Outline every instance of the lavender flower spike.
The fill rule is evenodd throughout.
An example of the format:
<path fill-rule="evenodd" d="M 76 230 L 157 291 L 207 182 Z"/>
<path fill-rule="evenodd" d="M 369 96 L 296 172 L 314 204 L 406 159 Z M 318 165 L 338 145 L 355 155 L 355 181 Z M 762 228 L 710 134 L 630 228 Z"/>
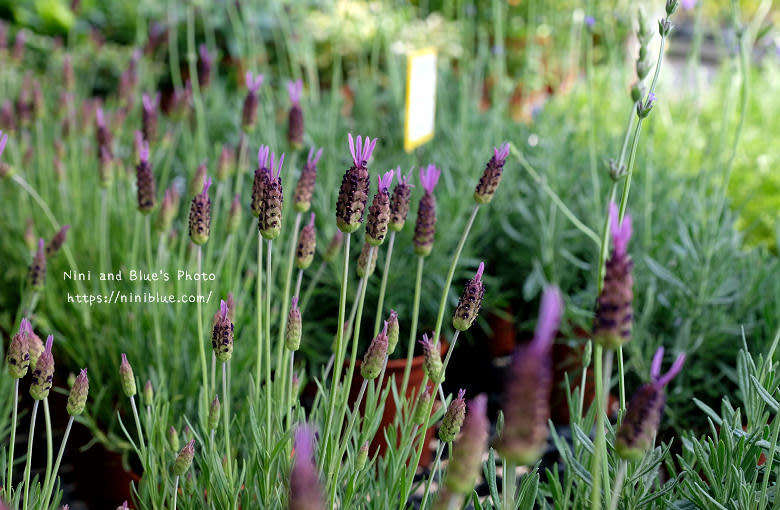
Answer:
<path fill-rule="evenodd" d="M 66 240 L 68 230 L 72 227 L 69 225 L 63 225 L 58 232 L 54 235 L 45 248 L 46 257 L 49 258 L 56 254 L 60 249 Z"/>
<path fill-rule="evenodd" d="M 391 170 L 382 175 L 378 176 L 378 190 L 374 197 L 372 204 L 369 208 L 369 214 L 366 229 L 366 239 L 369 244 L 373 246 L 378 246 L 382 244 L 386 236 L 390 217 L 390 202 L 389 187 L 392 181 L 394 172 Z"/>
<path fill-rule="evenodd" d="M 87 373 L 87 369 L 84 367 L 76 378 L 69 394 L 66 410 L 70 416 L 75 416 L 83 413 L 88 394 L 89 387 Z"/>
<path fill-rule="evenodd" d="M 41 237 L 38 242 L 38 249 L 30 265 L 28 275 L 28 282 L 31 288 L 37 290 L 41 290 L 44 286 L 46 270 L 46 259 L 44 245 L 45 245 L 44 241 Z"/>
<path fill-rule="evenodd" d="M 211 74 L 214 58 L 209 52 L 206 44 L 201 44 L 199 47 L 199 60 L 197 64 L 197 73 L 199 86 L 202 88 L 208 87 L 211 81 Z"/>
<path fill-rule="evenodd" d="M 294 82 L 291 81 L 287 83 L 287 87 L 291 103 L 291 107 L 288 116 L 288 142 L 293 149 L 298 149 L 303 146 L 304 130 L 304 119 L 302 110 L 300 105 L 300 101 L 303 85 L 302 80 L 299 79 Z"/>
<path fill-rule="evenodd" d="M 616 434 L 615 445 L 616 451 L 621 458 L 632 461 L 641 459 L 646 451 L 652 447 L 662 417 L 666 399 L 664 388 L 681 370 L 686 357 L 684 353 L 679 354 L 672 366 L 666 374 L 661 375 L 661 365 L 663 358 L 664 350 L 661 346 L 654 355 L 651 366 L 651 382 L 642 385 L 633 395 L 627 407 L 626 414 Z"/>
<path fill-rule="evenodd" d="M 486 204 L 491 201 L 501 181 L 505 161 L 510 151 L 510 145 L 506 143 L 499 148 L 494 148 L 494 155 L 488 162 L 482 175 L 476 187 L 473 195 L 475 200 L 479 204 Z"/>
<path fill-rule="evenodd" d="M 228 311 L 228 307 L 225 301 L 221 299 L 220 304 L 220 310 L 217 315 L 217 319 L 212 332 L 212 347 L 218 361 L 223 363 L 230 361 L 233 352 L 234 336 L 234 326 L 229 317 Z"/>
<path fill-rule="evenodd" d="M 156 186 L 151 168 L 149 164 L 149 141 L 139 140 L 137 136 L 138 145 L 137 149 L 139 156 L 139 163 L 136 168 L 137 199 L 139 211 L 143 214 L 149 214 L 154 208 L 156 204 Z"/>
<path fill-rule="evenodd" d="M 30 388 L 30 395 L 37 400 L 42 400 L 47 397 L 52 386 L 53 375 L 54 371 L 54 362 L 52 352 L 53 336 L 49 335 L 47 339 L 45 349 L 39 358 L 35 368 L 32 373 L 32 380 Z"/>
<path fill-rule="evenodd" d="M 476 319 L 481 307 L 482 301 L 484 296 L 485 288 L 481 278 L 484 271 L 484 262 L 481 262 L 475 275 L 467 284 L 461 296 L 453 315 L 453 327 L 458 330 L 465 331 L 470 328 Z"/>
<path fill-rule="evenodd" d="M 271 152 L 270 163 L 262 191 L 260 211 L 258 226 L 260 232 L 264 239 L 271 240 L 277 238 L 281 230 L 282 212 L 283 196 L 282 181 L 280 176 L 285 154 L 281 155 L 276 165 L 275 162 L 275 154 Z"/>
<path fill-rule="evenodd" d="M 422 347 L 424 352 L 424 358 L 423 367 L 426 374 L 433 383 L 438 384 L 444 381 L 443 365 L 439 348 L 439 344 L 434 344 L 425 333 L 422 339 L 418 341 Z"/>
<path fill-rule="evenodd" d="M 294 439 L 294 457 L 292 469 L 290 473 L 290 490 L 288 502 L 288 510 L 322 510 L 326 508 L 325 499 L 320 484 L 320 480 L 314 459 L 314 433 L 310 426 L 304 424 L 297 427 Z"/>
<path fill-rule="evenodd" d="M 387 357 L 388 347 L 388 322 L 385 320 L 383 330 L 374 337 L 365 354 L 360 368 L 361 376 L 366 380 L 375 379 L 379 374 Z"/>
<path fill-rule="evenodd" d="M 158 133 L 158 109 L 160 97 L 159 92 L 153 96 L 149 96 L 148 94 L 143 94 L 142 99 L 142 128 L 144 137 L 146 141 L 151 143 L 156 141 Z"/>
<path fill-rule="evenodd" d="M 438 181 L 441 172 L 432 164 L 425 169 L 420 168 L 420 180 L 425 192 L 419 203 L 418 212 L 413 239 L 414 251 L 418 256 L 428 256 L 432 250 L 435 236 L 436 216 L 436 202 L 432 192 Z"/>
<path fill-rule="evenodd" d="M 6 359 L 9 373 L 13 378 L 20 379 L 26 375 L 30 364 L 29 346 L 32 333 L 31 325 L 27 319 L 23 317 L 18 333 L 13 336 L 7 350 Z"/>
<path fill-rule="evenodd" d="M 358 229 L 363 220 L 369 189 L 369 178 L 366 165 L 376 144 L 376 138 L 372 141 L 367 136 L 364 145 L 361 136 L 357 136 L 357 148 L 350 132 L 348 139 L 353 164 L 343 176 L 339 192 L 336 209 L 337 225 L 340 230 L 345 233 L 351 233 Z"/>
<path fill-rule="evenodd" d="M 390 206 L 390 219 L 388 227 L 393 231 L 398 232 L 402 230 L 409 212 L 409 204 L 412 185 L 410 181 L 412 169 L 407 176 L 403 176 L 399 165 L 396 170 L 397 176 L 397 183 L 392 194 Z"/>
<path fill-rule="evenodd" d="M 632 231 L 631 216 L 627 213 L 620 224 L 618 220 L 618 207 L 613 201 L 609 207 L 612 242 L 614 248 L 612 254 L 606 263 L 603 289 L 597 299 L 593 330 L 593 337 L 595 341 L 607 348 L 615 349 L 631 340 L 633 316 L 633 261 L 627 253 L 627 247 Z"/>
<path fill-rule="evenodd" d="M 456 493 L 465 495 L 472 491 L 479 475 L 483 456 L 487 450 L 490 424 L 486 416 L 487 404 L 487 398 L 485 394 L 480 394 L 469 402 L 467 414 L 464 419 L 461 436 L 454 444 L 452 458 L 449 464 L 444 482 L 445 486 L 450 490 Z"/>
<path fill-rule="evenodd" d="M 208 195 L 208 189 L 212 182 L 211 178 L 207 178 L 204 183 L 202 192 L 194 197 L 191 204 L 189 219 L 189 232 L 191 240 L 196 244 L 201 245 L 208 241 L 210 233 L 211 215 L 211 201 Z"/>
<path fill-rule="evenodd" d="M 444 442 L 450 442 L 455 440 L 460 431 L 465 417 L 466 409 L 466 404 L 464 399 L 465 393 L 465 389 L 460 389 L 457 398 L 453 399 L 448 408 L 442 420 L 438 435 L 440 440 Z"/>
<path fill-rule="evenodd" d="M 323 149 L 321 148 L 315 152 L 315 148 L 311 147 L 307 157 L 307 161 L 304 165 L 293 195 L 293 203 L 294 207 L 297 212 L 307 212 L 311 206 L 311 202 L 317 175 L 317 164 L 321 157 Z"/>
<path fill-rule="evenodd" d="M 533 341 L 517 349 L 513 356 L 504 390 L 504 407 L 505 425 L 497 449 L 503 456 L 520 465 L 531 465 L 537 461 L 546 447 L 548 435 L 548 422 L 550 415 L 550 397 L 553 381 L 550 348 L 562 315 L 563 303 L 559 290 L 554 287 L 547 287 L 542 296 L 539 318 Z"/>
<path fill-rule="evenodd" d="M 258 165 L 254 175 L 251 198 L 251 207 L 252 213 L 257 217 L 261 216 L 263 204 L 263 198 L 270 181 L 269 159 L 270 153 L 270 148 L 262 144 L 258 150 Z"/>
<path fill-rule="evenodd" d="M 127 397 L 132 397 L 137 393 L 136 383 L 132 368 L 128 361 L 125 353 L 121 353 L 121 361 L 119 371 L 121 383 L 124 392 Z"/>
<path fill-rule="evenodd" d="M 242 127 L 247 132 L 253 131 L 257 119 L 258 99 L 257 93 L 263 82 L 264 78 L 262 74 L 258 74 L 257 76 L 253 76 L 252 72 L 247 72 L 245 76 L 245 82 L 248 92 L 243 105 L 242 114 Z"/>
<path fill-rule="evenodd" d="M 314 221 L 315 217 L 315 213 L 311 213 L 309 223 L 301 229 L 297 245 L 295 262 L 298 269 L 307 269 L 312 263 L 316 249 L 316 237 Z"/>
<path fill-rule="evenodd" d="M 0 155 L 1 157 L 5 149 L 7 143 L 8 137 L 7 132 L 5 135 L 1 129 L 0 132 Z"/>
<path fill-rule="evenodd" d="M 298 302 L 298 297 L 294 296 L 291 301 L 291 307 L 288 314 L 287 325 L 285 332 L 285 344 L 288 349 L 292 351 L 296 351 L 299 349 L 302 335 L 302 319 L 300 310 L 297 306 Z"/>

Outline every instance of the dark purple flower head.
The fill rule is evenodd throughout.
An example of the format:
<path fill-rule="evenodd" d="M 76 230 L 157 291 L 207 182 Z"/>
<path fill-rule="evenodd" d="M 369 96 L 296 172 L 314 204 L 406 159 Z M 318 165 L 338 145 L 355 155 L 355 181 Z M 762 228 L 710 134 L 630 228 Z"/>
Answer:
<path fill-rule="evenodd" d="M 261 74 L 254 76 L 252 72 L 248 71 L 245 76 L 245 82 L 246 86 L 252 94 L 256 94 L 262 84 L 264 80 L 264 76 Z"/>
<path fill-rule="evenodd" d="M 143 107 L 147 114 L 154 113 L 158 107 L 160 99 L 160 94 L 159 92 L 152 96 L 148 94 L 143 94 L 142 101 Z"/>
<path fill-rule="evenodd" d="M 376 137 L 373 141 L 368 137 L 365 138 L 365 144 L 364 146 L 360 135 L 357 136 L 357 147 L 350 132 L 348 135 L 348 140 L 351 153 L 355 167 L 360 168 L 365 166 L 375 147 L 377 141 Z"/>
<path fill-rule="evenodd" d="M 652 361 L 650 374 L 652 383 L 658 387 L 662 387 L 667 385 L 681 370 L 686 357 L 686 353 L 680 353 L 669 370 L 665 374 L 661 375 L 661 366 L 663 359 L 664 351 L 664 347 L 659 347 L 654 356 Z"/>
<path fill-rule="evenodd" d="M 394 171 L 390 170 L 382 175 L 378 176 L 378 188 L 379 192 L 388 193 L 389 187 L 393 179 Z"/>
<path fill-rule="evenodd" d="M 616 202 L 610 202 L 609 207 L 610 223 L 610 227 L 614 249 L 614 256 L 621 257 L 625 256 L 627 252 L 627 245 L 632 234 L 632 222 L 630 214 L 626 213 L 621 224 L 619 221 L 619 211 Z"/>
<path fill-rule="evenodd" d="M 303 87 L 302 79 L 300 79 L 293 81 L 287 81 L 287 88 L 290 100 L 293 105 L 299 105 Z"/>
<path fill-rule="evenodd" d="M 66 224 L 67 225 L 62 226 L 47 245 L 45 251 L 47 257 L 50 257 L 57 253 L 64 243 L 66 239 L 68 230 L 72 227 Z"/>
<path fill-rule="evenodd" d="M 420 168 L 420 180 L 423 187 L 427 193 L 432 193 L 437 183 L 440 176 L 441 172 L 434 164 L 430 164 L 424 169 Z"/>
<path fill-rule="evenodd" d="M 559 326 L 563 310 L 563 302 L 560 290 L 556 287 L 550 286 L 544 289 L 541 301 L 539 316 L 535 332 L 534 337 L 531 343 L 531 348 L 538 353 L 547 352 L 551 346 Z"/>
<path fill-rule="evenodd" d="M 284 152 L 280 157 L 277 165 L 275 162 L 275 153 L 271 152 L 269 147 L 261 144 L 258 154 L 258 168 L 267 172 L 268 172 L 269 178 L 278 179 L 280 175 L 282 166 L 284 159 Z"/>
<path fill-rule="evenodd" d="M 315 148 L 311 146 L 307 159 L 307 164 L 311 165 L 316 166 L 321 157 L 324 148 L 320 148 L 315 152 Z"/>

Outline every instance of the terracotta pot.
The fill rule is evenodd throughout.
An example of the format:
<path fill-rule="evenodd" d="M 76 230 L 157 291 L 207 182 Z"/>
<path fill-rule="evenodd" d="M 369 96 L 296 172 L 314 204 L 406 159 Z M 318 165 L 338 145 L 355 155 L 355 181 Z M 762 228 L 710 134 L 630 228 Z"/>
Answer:
<path fill-rule="evenodd" d="M 511 354 L 517 343 L 517 336 L 514 318 L 514 312 L 509 306 L 507 308 L 496 313 L 492 312 L 488 315 L 488 322 L 492 332 L 492 336 L 488 342 L 486 348 L 492 358 L 498 358 Z"/>
<path fill-rule="evenodd" d="M 393 423 L 397 410 L 391 391 L 386 400 L 379 428 L 371 441 L 370 450 L 371 455 L 378 451 L 380 456 L 384 456 L 388 446 L 385 437 L 385 429 Z M 412 364 L 406 394 L 407 399 L 415 398 L 423 381 L 424 375 L 423 365 L 424 357 L 420 355 L 412 358 Z M 387 387 L 391 379 L 395 379 L 398 391 L 403 381 L 403 375 L 406 364 L 406 358 L 389 360 L 386 367 L 385 376 L 380 393 Z M 361 360 L 357 360 L 349 399 L 351 406 L 355 403 L 363 380 L 360 374 Z M 426 446 L 422 451 L 419 466 L 429 466 L 433 457 L 433 451 Z M 434 436 L 435 426 L 430 426 L 425 432 L 425 444 L 429 445 Z M 441 355 L 443 359 L 449 346 L 443 339 L 439 344 L 441 349 Z M 440 403 L 437 398 L 434 405 L 434 411 Z M 361 406 L 361 413 L 365 404 L 365 398 Z"/>

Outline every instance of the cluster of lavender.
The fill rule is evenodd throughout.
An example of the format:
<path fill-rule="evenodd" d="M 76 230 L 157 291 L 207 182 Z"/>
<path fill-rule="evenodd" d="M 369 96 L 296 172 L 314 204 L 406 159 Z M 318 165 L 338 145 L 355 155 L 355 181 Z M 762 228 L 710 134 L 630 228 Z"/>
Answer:
<path fill-rule="evenodd" d="M 48 335 L 45 345 L 34 331 L 29 321 L 23 317 L 18 332 L 12 337 L 6 355 L 7 372 L 15 379 L 13 401 L 13 414 L 11 426 L 11 437 L 8 447 L 8 457 L 6 478 L 7 488 L 5 495 L 9 500 L 24 501 L 25 506 L 29 503 L 31 456 L 38 406 L 43 401 L 48 423 L 49 417 L 48 396 L 52 388 L 55 364 L 52 351 L 53 343 L 53 335 Z M 24 496 L 14 495 L 13 487 L 17 486 L 13 481 L 14 451 L 17 422 L 17 413 L 19 394 L 19 384 L 29 371 L 31 375 L 29 394 L 34 400 L 30 424 L 27 454 L 22 488 Z M 86 367 L 74 379 L 68 398 L 66 409 L 69 416 L 68 423 L 53 470 L 48 470 L 39 491 L 39 502 L 43 503 L 42 508 L 47 508 L 54 494 L 54 487 L 61 460 L 74 418 L 84 412 L 89 389 Z M 47 444 L 51 443 L 51 429 L 47 427 Z"/>

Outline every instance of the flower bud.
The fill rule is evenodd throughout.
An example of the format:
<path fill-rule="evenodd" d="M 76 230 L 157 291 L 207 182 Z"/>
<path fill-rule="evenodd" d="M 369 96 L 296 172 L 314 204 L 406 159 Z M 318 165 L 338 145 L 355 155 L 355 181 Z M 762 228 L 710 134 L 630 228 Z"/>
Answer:
<path fill-rule="evenodd" d="M 353 165 L 344 174 L 338 195 L 336 216 L 338 228 L 345 233 L 350 233 L 356 231 L 362 223 L 369 190 L 369 177 L 366 167 L 367 162 L 376 146 L 376 138 L 372 141 L 367 136 L 364 145 L 361 137 L 357 136 L 357 149 L 350 133 L 348 139 L 353 161 Z"/>
<path fill-rule="evenodd" d="M 231 207 L 229 211 L 226 227 L 227 233 L 235 233 L 240 225 L 241 215 L 240 195 L 236 194 L 231 204 Z"/>
<path fill-rule="evenodd" d="M 294 209 L 298 212 L 306 212 L 310 209 L 312 197 L 317 175 L 317 164 L 322 154 L 323 148 L 321 148 L 315 152 L 313 146 L 309 152 L 306 163 L 303 168 L 294 192 L 293 199 L 293 203 Z"/>
<path fill-rule="evenodd" d="M 302 333 L 302 322 L 300 309 L 297 307 L 298 301 L 297 295 L 292 298 L 292 305 L 288 313 L 287 324 L 285 332 L 285 344 L 288 349 L 292 351 L 296 351 L 299 350 Z"/>
<path fill-rule="evenodd" d="M 211 75 L 214 57 L 209 53 L 208 48 L 204 43 L 199 46 L 199 59 L 197 63 L 197 71 L 198 83 L 201 89 L 205 89 L 209 86 L 211 79 Z"/>
<path fill-rule="evenodd" d="M 426 423 L 427 419 L 426 413 L 428 413 L 431 398 L 430 387 L 431 386 L 427 385 L 421 393 L 418 399 L 412 415 L 412 423 L 419 425 L 423 425 Z"/>
<path fill-rule="evenodd" d="M 143 399 L 143 404 L 146 406 L 152 406 L 154 398 L 154 391 L 153 386 L 151 380 L 147 379 L 146 383 L 145 383 L 142 395 Z"/>
<path fill-rule="evenodd" d="M 23 318 L 18 331 L 12 338 L 7 350 L 6 358 L 9 374 L 16 379 L 20 379 L 26 375 L 30 364 L 30 355 L 29 351 L 30 337 L 32 334 L 32 329 L 28 320 Z"/>
<path fill-rule="evenodd" d="M 171 449 L 171 451 L 175 452 L 179 450 L 179 437 L 177 432 L 174 426 L 171 426 L 168 430 L 167 436 L 168 438 L 168 443 Z"/>
<path fill-rule="evenodd" d="M 663 413 L 666 398 L 664 388 L 681 370 L 685 359 L 685 354 L 680 354 L 668 372 L 662 376 L 660 371 L 664 350 L 662 346 L 656 351 L 651 367 L 651 382 L 641 386 L 632 397 L 626 409 L 626 413 L 616 434 L 615 447 L 617 454 L 623 459 L 633 461 L 639 460 L 652 447 Z"/>
<path fill-rule="evenodd" d="M 223 181 L 233 174 L 235 167 L 235 159 L 236 157 L 235 152 L 229 145 L 223 145 L 220 154 L 218 161 L 216 175 L 217 180 Z"/>
<path fill-rule="evenodd" d="M 424 358 L 423 367 L 426 374 L 431 381 L 436 384 L 439 384 L 444 381 L 443 364 L 441 359 L 439 343 L 435 344 L 428 338 L 426 334 L 423 334 L 423 339 L 418 341 L 423 348 L 424 354 Z"/>
<path fill-rule="evenodd" d="M 288 116 L 288 135 L 287 133 L 288 142 L 293 149 L 298 149 L 303 146 L 304 126 L 304 122 L 303 113 L 300 104 L 300 99 L 303 85 L 302 80 L 299 79 L 294 82 L 291 81 L 287 83 L 287 87 L 291 103 L 291 107 Z"/>
<path fill-rule="evenodd" d="M 299 236 L 295 260 L 297 269 L 306 270 L 312 263 L 316 249 L 316 235 L 314 225 L 315 214 L 311 212 L 310 223 L 303 227 Z"/>
<path fill-rule="evenodd" d="M 376 263 L 376 251 L 367 241 L 363 246 L 359 257 L 356 270 L 359 278 L 367 278 L 374 274 Z"/>
<path fill-rule="evenodd" d="M 46 268 L 46 259 L 44 247 L 44 240 L 41 238 L 38 243 L 38 250 L 34 256 L 28 272 L 28 282 L 31 288 L 35 290 L 40 290 L 44 287 Z"/>
<path fill-rule="evenodd" d="M 257 120 L 258 98 L 257 93 L 263 82 L 264 78 L 262 74 L 253 77 L 252 72 L 247 72 L 245 76 L 245 83 L 248 90 L 243 106 L 242 113 L 242 127 L 245 132 L 250 133 L 254 130 L 254 127 Z"/>
<path fill-rule="evenodd" d="M 410 176 L 402 176 L 400 166 L 396 169 L 397 175 L 397 183 L 394 189 L 390 202 L 390 216 L 388 228 L 393 231 L 398 232 L 402 230 L 408 215 L 412 184 L 410 182 Z"/>
<path fill-rule="evenodd" d="M 466 405 L 464 398 L 465 390 L 461 389 L 458 393 L 458 397 L 451 402 L 442 420 L 438 435 L 440 440 L 444 442 L 450 442 L 454 441 L 461 429 L 465 417 Z"/>
<path fill-rule="evenodd" d="M 173 471 L 176 476 L 182 476 L 189 470 L 194 458 L 194 439 L 182 448 L 182 449 L 177 456 L 173 467 Z"/>
<path fill-rule="evenodd" d="M 220 414 L 220 410 L 221 406 L 217 396 L 215 397 L 211 404 L 210 404 L 208 416 L 208 429 L 213 430 L 217 428 L 219 420 Z"/>
<path fill-rule="evenodd" d="M 361 374 L 364 379 L 375 379 L 379 375 L 387 357 L 388 345 L 388 339 L 387 335 L 388 325 L 387 321 L 384 321 L 384 328 L 371 342 L 365 354 L 360 368 Z"/>
<path fill-rule="evenodd" d="M 143 214 L 149 214 L 154 208 L 156 204 L 156 187 L 154 177 L 148 160 L 149 156 L 149 142 L 140 139 L 140 133 L 136 132 L 139 157 L 139 163 L 136 168 L 137 198 L 139 211 Z"/>
<path fill-rule="evenodd" d="M 487 405 L 487 398 L 484 394 L 480 394 L 469 403 L 469 408 L 463 424 L 462 432 L 458 440 L 454 444 L 452 458 L 448 466 L 444 482 L 446 487 L 459 494 L 467 494 L 472 491 L 479 475 L 483 456 L 487 448 L 490 425 L 486 415 Z"/>
<path fill-rule="evenodd" d="M 396 311 L 391 309 L 389 317 L 387 322 L 388 326 L 388 330 L 387 334 L 388 338 L 388 356 L 392 355 L 398 342 L 400 332 L 399 327 L 398 316 Z"/>
<path fill-rule="evenodd" d="M 207 179 L 203 187 L 203 191 L 194 197 L 191 204 L 189 219 L 189 235 L 194 244 L 201 245 L 208 241 L 210 233 L 211 213 L 211 201 L 208 195 L 208 189 L 211 184 L 211 179 Z"/>
<path fill-rule="evenodd" d="M 615 349 L 627 343 L 631 338 L 633 315 L 633 275 L 633 262 L 627 252 L 627 244 L 630 239 L 632 231 L 631 215 L 627 214 L 619 225 L 618 209 L 615 203 L 611 201 L 609 214 L 612 236 L 613 252 L 606 264 L 605 271 L 604 284 L 597 301 L 593 330 L 593 340 L 608 349 Z"/>
<path fill-rule="evenodd" d="M 84 367 L 76 378 L 71 388 L 66 409 L 70 416 L 75 416 L 83 413 L 88 394 L 89 388 L 87 373 L 87 369 Z"/>
<path fill-rule="evenodd" d="M 123 391 L 126 397 L 133 397 L 136 393 L 136 384 L 132 368 L 127 359 L 126 355 L 122 352 L 121 358 L 121 362 L 119 370 L 120 378 Z"/>
<path fill-rule="evenodd" d="M 49 258 L 56 254 L 60 249 L 66 240 L 67 232 L 70 228 L 70 225 L 64 225 L 53 237 L 47 245 L 45 249 L 46 257 Z"/>
<path fill-rule="evenodd" d="M 436 218 L 436 202 L 433 194 L 433 190 L 437 183 L 441 172 L 434 165 L 430 165 L 424 170 L 420 168 L 420 179 L 425 192 L 419 203 L 418 210 L 413 239 L 414 249 L 415 254 L 425 257 L 432 251 L 435 236 Z"/>
<path fill-rule="evenodd" d="M 336 230 L 324 254 L 323 255 L 323 259 L 327 262 L 332 262 L 340 252 L 343 242 L 343 234 L 340 230 Z"/>
<path fill-rule="evenodd" d="M 179 195 L 175 188 L 171 187 L 165 191 L 156 224 L 157 230 L 162 233 L 168 232 L 171 229 L 172 223 L 178 209 Z"/>
<path fill-rule="evenodd" d="M 647 117 L 651 111 L 654 105 L 656 98 L 655 93 L 650 93 L 644 103 L 641 101 L 637 102 L 636 109 L 637 115 L 641 120 Z"/>
<path fill-rule="evenodd" d="M 102 188 L 108 188 L 113 181 L 114 167 L 113 157 L 110 150 L 107 146 L 101 146 L 99 150 L 100 151 L 99 162 L 99 186 Z"/>
<path fill-rule="evenodd" d="M 356 470 L 359 472 L 363 470 L 367 462 L 369 451 L 369 442 L 364 442 L 361 446 L 358 452 L 355 463 Z"/>
<path fill-rule="evenodd" d="M 458 330 L 465 331 L 471 327 L 475 320 L 479 312 L 482 302 L 485 290 L 484 284 L 481 279 L 484 269 L 484 262 L 480 263 L 476 275 L 468 283 L 464 289 L 453 315 L 453 327 Z"/>
<path fill-rule="evenodd" d="M 149 144 L 153 143 L 157 140 L 158 132 L 158 109 L 160 98 L 160 94 L 158 93 L 151 97 L 147 94 L 143 94 L 142 99 L 142 128 L 144 140 Z"/>
<path fill-rule="evenodd" d="M 225 301 L 221 299 L 220 306 L 220 310 L 217 316 L 216 322 L 213 328 L 212 339 L 212 347 L 218 361 L 223 363 L 230 361 L 233 352 L 234 336 L 234 326 L 228 316 L 228 309 Z"/>
<path fill-rule="evenodd" d="M 37 239 L 35 235 L 34 227 L 34 223 L 32 218 L 28 218 L 26 222 L 26 227 L 23 236 L 24 241 L 27 248 L 29 252 L 34 253 L 37 247 Z"/>
<path fill-rule="evenodd" d="M 494 154 L 488 162 L 481 178 L 475 189 L 474 196 L 475 201 L 479 204 L 486 204 L 490 202 L 501 181 L 504 164 L 510 150 L 510 146 L 507 142 L 499 149 L 494 147 Z"/>
<path fill-rule="evenodd" d="M 206 161 L 203 161 L 196 169 L 196 170 L 188 184 L 188 194 L 191 196 L 197 195 L 202 189 L 204 185 L 206 180 L 208 167 Z"/>
<path fill-rule="evenodd" d="M 35 368 L 32 373 L 32 380 L 30 388 L 30 395 L 36 400 L 42 400 L 47 397 L 52 386 L 54 367 L 54 363 L 53 356 L 51 351 L 53 342 L 53 336 L 49 334 L 44 351 L 39 358 Z"/>
<path fill-rule="evenodd" d="M 129 508 L 127 500 L 126 500 L 115 510 L 129 510 Z"/>

